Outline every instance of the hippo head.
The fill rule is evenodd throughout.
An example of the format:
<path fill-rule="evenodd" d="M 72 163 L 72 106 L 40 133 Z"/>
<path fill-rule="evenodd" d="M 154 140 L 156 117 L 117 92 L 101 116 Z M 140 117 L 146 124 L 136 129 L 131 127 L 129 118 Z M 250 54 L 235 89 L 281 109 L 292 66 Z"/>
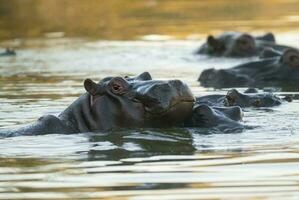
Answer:
<path fill-rule="evenodd" d="M 280 105 L 282 101 L 280 98 L 276 96 L 271 93 L 245 93 L 241 93 L 237 90 L 236 89 L 232 89 L 227 92 L 225 99 L 225 105 L 227 106 L 231 106 L 250 107 L 268 107 L 273 106 Z"/>
<path fill-rule="evenodd" d="M 298 86 L 299 76 L 299 51 L 296 49 L 289 48 L 284 51 L 278 55 L 278 53 L 274 54 L 274 57 L 269 59 L 264 59 L 273 61 L 270 64 L 262 66 L 257 70 L 255 80 L 256 78 L 256 82 L 266 83 L 267 81 L 268 85 L 294 85 Z M 267 54 L 270 54 L 270 50 L 268 51 L 269 53 Z M 272 54 L 273 56 L 273 52 L 272 50 Z"/>
<path fill-rule="evenodd" d="M 152 80 L 152 79 L 149 73 L 146 72 L 134 78 L 124 77 L 108 77 L 97 83 L 96 83 L 89 79 L 85 79 L 84 86 L 89 95 L 89 106 L 95 122 L 96 129 L 130 128 L 143 127 L 164 127 L 177 125 L 184 121 L 184 119 L 192 114 L 192 110 L 195 99 L 187 85 L 179 80 L 168 80 L 170 81 Z"/>
<path fill-rule="evenodd" d="M 218 70 L 213 68 L 209 68 L 211 69 L 204 70 L 200 75 L 198 79 L 202 86 L 207 87 L 223 88 L 233 86 L 237 83 L 239 87 L 240 86 L 245 86 L 251 81 L 249 77 L 246 75 L 236 73 L 233 71 L 228 70 L 224 69 L 220 69 Z"/>
<path fill-rule="evenodd" d="M 227 50 L 225 54 L 228 56 L 237 57 L 244 57 L 253 56 L 257 54 L 257 50 L 256 48 L 255 41 L 254 37 L 248 34 L 242 33 L 238 34 L 237 34 L 228 42 L 227 46 Z"/>
<path fill-rule="evenodd" d="M 5 51 L 6 53 L 7 54 L 16 55 L 16 53 L 14 49 L 9 47 L 7 47 Z"/>
<path fill-rule="evenodd" d="M 243 115 L 242 109 L 238 106 L 226 107 L 221 107 L 209 106 L 205 104 L 200 104 L 195 106 L 191 120 L 188 125 L 197 126 L 207 128 L 216 128 L 220 130 L 225 132 L 239 129 L 243 129 L 243 125 L 239 122 L 242 121 Z"/>
<path fill-rule="evenodd" d="M 262 55 L 265 59 L 250 62 L 236 66 L 232 68 L 226 69 L 221 69 L 217 70 L 213 68 L 208 69 L 203 71 L 200 75 L 198 79 L 202 86 L 219 88 L 232 87 L 260 86 L 298 86 L 299 76 L 299 51 L 295 49 L 289 48 L 283 52 L 278 54 L 278 52 L 270 49 L 265 50 Z"/>
<path fill-rule="evenodd" d="M 203 44 L 198 51 L 198 53 L 202 53 L 210 55 L 218 56 L 237 57 L 244 57 L 253 56 L 257 54 L 257 50 L 254 37 L 250 35 L 245 33 L 233 32 L 226 32 L 216 37 L 210 34 L 207 38 L 206 43 Z"/>

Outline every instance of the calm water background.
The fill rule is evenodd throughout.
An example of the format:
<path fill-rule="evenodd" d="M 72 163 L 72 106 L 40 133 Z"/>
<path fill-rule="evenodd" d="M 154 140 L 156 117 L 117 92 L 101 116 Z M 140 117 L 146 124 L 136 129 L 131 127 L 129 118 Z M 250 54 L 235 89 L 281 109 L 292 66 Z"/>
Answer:
<path fill-rule="evenodd" d="M 85 78 L 92 78 L 98 80 L 109 75 L 134 75 L 148 70 L 156 79 L 169 79 L 178 78 L 187 82 L 196 95 L 219 93 L 225 93 L 225 90 L 217 91 L 200 87 L 196 80 L 201 71 L 209 67 L 226 68 L 251 59 L 220 59 L 197 56 L 193 54 L 208 33 L 218 33 L 225 30 L 249 31 L 257 34 L 268 31 L 276 32 L 278 42 L 299 47 L 299 1 L 293 0 L 256 1 L 218 0 L 209 1 L 181 0 L 148 1 L 132 0 L 89 1 L 69 0 L 34 1 L 0 0 L 0 31 L 1 47 L 11 46 L 17 48 L 18 56 L 0 58 L 0 128 L 14 128 L 36 120 L 41 115 L 59 113 L 84 92 L 82 83 Z M 296 98 L 293 102 L 269 109 L 245 109 L 244 124 L 257 127 L 240 133 L 225 134 L 215 130 L 203 129 L 175 129 L 123 130 L 115 132 L 87 133 L 82 134 L 31 136 L 0 139 L 0 199 L 77 199 L 81 198 L 130 199 L 297 199 L 299 195 L 299 126 L 298 122 L 299 110 L 299 102 Z M 298 94 L 299 89 L 293 87 L 292 91 L 277 90 L 277 94 Z"/>

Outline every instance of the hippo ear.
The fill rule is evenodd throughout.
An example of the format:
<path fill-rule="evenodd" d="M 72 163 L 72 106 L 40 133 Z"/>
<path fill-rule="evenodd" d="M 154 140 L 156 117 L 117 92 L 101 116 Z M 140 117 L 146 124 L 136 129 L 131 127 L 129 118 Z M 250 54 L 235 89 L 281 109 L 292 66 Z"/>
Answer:
<path fill-rule="evenodd" d="M 275 42 L 276 41 L 275 38 L 274 34 L 270 32 L 268 33 L 267 33 L 261 36 L 256 37 L 257 40 L 262 40 L 268 42 Z"/>
<path fill-rule="evenodd" d="M 95 82 L 90 79 L 85 79 L 84 83 L 84 87 L 87 92 L 91 95 L 95 95 L 99 93 L 100 93 L 101 88 L 100 85 L 96 84 Z"/>
<path fill-rule="evenodd" d="M 142 73 L 136 77 L 137 80 L 141 80 L 145 81 L 148 80 L 152 80 L 152 78 L 149 72 L 144 72 Z"/>
<path fill-rule="evenodd" d="M 207 41 L 208 45 L 215 47 L 219 44 L 219 42 L 214 36 L 210 35 L 207 37 Z"/>

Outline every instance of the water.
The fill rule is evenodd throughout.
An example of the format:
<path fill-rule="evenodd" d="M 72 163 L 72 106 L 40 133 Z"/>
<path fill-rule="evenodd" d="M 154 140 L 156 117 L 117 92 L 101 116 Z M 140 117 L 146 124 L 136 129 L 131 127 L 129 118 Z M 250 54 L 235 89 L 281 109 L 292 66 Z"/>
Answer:
<path fill-rule="evenodd" d="M 110 199 L 297 199 L 299 191 L 299 125 L 297 120 L 299 113 L 299 100 L 295 99 L 292 103 L 286 103 L 280 106 L 268 109 L 245 109 L 244 123 L 255 128 L 239 133 L 227 134 L 208 129 L 166 129 L 122 130 L 111 132 L 87 133 L 68 135 L 56 135 L 24 136 L 0 139 L 0 199 L 77 199 L 81 198 Z M 226 68 L 257 58 L 245 59 L 220 59 L 194 55 L 193 53 L 203 41 L 204 34 L 229 29 L 235 26 L 241 30 L 250 30 L 256 33 L 270 29 L 275 31 L 278 42 L 299 47 L 295 42 L 299 39 L 295 26 L 298 22 L 296 11 L 299 4 L 295 1 L 262 1 L 227 1 L 217 1 L 201 3 L 194 1 L 139 1 L 133 5 L 122 0 L 120 6 L 114 6 L 116 1 L 108 1 L 101 6 L 95 1 L 89 0 L 88 9 L 111 9 L 117 13 L 109 12 L 103 17 L 109 23 L 100 31 L 94 30 L 92 16 L 98 16 L 95 11 L 86 13 L 86 19 L 81 17 L 80 9 L 83 5 L 77 1 L 71 8 L 68 1 L 61 2 L 71 10 L 62 17 L 63 12 L 59 12 L 43 27 L 44 21 L 36 20 L 26 26 L 19 21 L 22 16 L 27 18 L 27 22 L 33 19 L 36 13 L 30 12 L 33 8 L 38 14 L 46 8 L 53 9 L 58 7 L 53 3 L 36 3 L 41 1 L 28 1 L 26 5 L 13 1 L 0 5 L 0 9 L 12 12 L 0 12 L 0 23 L 6 28 L 0 29 L 0 39 L 14 39 L 1 41 L 1 46 L 13 45 L 18 49 L 17 57 L 0 58 L 0 128 L 14 128 L 33 121 L 42 115 L 59 113 L 84 92 L 82 83 L 85 78 L 92 78 L 98 80 L 106 76 L 117 75 L 135 75 L 144 71 L 149 71 L 155 79 L 181 79 L 188 83 L 195 95 L 225 93 L 227 89 L 215 91 L 210 88 L 202 88 L 196 80 L 202 70 L 210 67 Z M 277 95 L 290 94 L 299 94 L 297 89 L 293 87 L 292 91 L 277 91 Z M 77 19 L 78 25 L 71 23 L 67 26 L 62 24 L 71 19 Z M 76 27 L 85 27 L 90 36 L 80 32 Z M 10 27 L 7 18 L 11 19 L 17 28 Z M 50 12 L 42 12 L 45 20 Z M 249 14 L 257 7 L 254 17 Z M 125 18 L 119 23 L 114 23 L 121 17 Z M 208 14 L 212 16 L 209 21 L 205 21 Z M 18 4 L 17 10 L 12 8 Z M 242 12 L 235 8 L 243 8 Z M 171 15 L 173 20 L 167 21 Z M 172 16 L 179 12 L 177 17 Z"/>

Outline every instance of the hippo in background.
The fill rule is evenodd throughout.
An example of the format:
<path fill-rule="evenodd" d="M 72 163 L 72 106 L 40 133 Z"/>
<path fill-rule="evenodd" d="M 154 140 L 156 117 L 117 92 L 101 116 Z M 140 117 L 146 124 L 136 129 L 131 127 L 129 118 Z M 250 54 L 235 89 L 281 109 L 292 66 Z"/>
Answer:
<path fill-rule="evenodd" d="M 6 48 L 4 52 L 0 53 L 0 57 L 12 56 L 16 56 L 16 53 L 14 49 L 10 48 Z"/>
<path fill-rule="evenodd" d="M 252 107 L 256 108 L 267 107 L 271 107 L 280 105 L 284 102 L 288 102 L 292 101 L 292 97 L 286 96 L 285 98 L 281 98 L 271 93 L 267 92 L 260 92 L 254 88 L 248 88 L 242 93 L 235 89 L 229 90 L 226 95 L 209 95 L 198 97 L 196 97 L 196 101 L 195 105 L 193 109 L 192 116 L 185 121 L 185 126 L 192 127 L 212 128 L 219 130 L 224 133 L 239 132 L 245 129 L 246 127 L 242 122 L 243 117 L 243 113 L 242 108 Z"/>
<path fill-rule="evenodd" d="M 292 101 L 292 98 L 288 96 L 281 98 L 269 92 L 259 92 L 257 89 L 253 88 L 248 88 L 248 89 L 243 92 L 243 93 L 238 91 L 237 89 L 230 89 L 227 93 L 226 95 L 208 95 L 196 98 L 196 102 L 200 104 L 206 104 L 212 106 L 240 106 L 241 108 L 252 107 L 271 107 L 280 105 L 284 102 L 288 102 Z"/>
<path fill-rule="evenodd" d="M 286 87 L 284 86 L 293 87 L 299 85 L 299 51 L 295 49 L 286 49 L 284 52 L 280 53 L 278 51 L 271 49 L 266 49 L 261 53 L 262 60 L 254 61 L 239 65 L 235 67 L 227 69 L 221 69 L 217 70 L 213 68 L 205 70 L 201 73 L 198 79 L 202 86 L 207 87 L 221 88 L 240 87 L 264 87 L 268 86 L 273 87 Z"/>
<path fill-rule="evenodd" d="M 224 32 L 224 33 L 216 37 L 212 35 L 208 35 L 206 42 L 197 50 L 196 54 L 203 54 L 211 56 L 236 57 L 248 57 L 257 56 L 266 48 L 272 48 L 278 51 L 282 51 L 289 47 L 284 45 L 280 45 L 276 44 L 275 38 L 272 33 L 267 33 L 261 36 L 255 37 L 247 33 L 237 32 Z"/>
<path fill-rule="evenodd" d="M 57 133 L 65 134 L 87 132 L 95 132 L 102 131 L 125 128 L 144 128 L 149 127 L 154 128 L 178 126 L 182 124 L 186 118 L 191 116 L 195 99 L 187 85 L 178 80 L 161 81 L 152 79 L 149 73 L 146 72 L 134 78 L 110 77 L 105 78 L 98 83 L 96 83 L 89 79 L 84 80 L 84 86 L 87 92 L 81 96 L 61 113 L 57 117 L 49 114 L 38 119 L 38 121 L 32 124 L 16 130 L 0 130 L 0 136 L 6 136 L 31 135 Z"/>

